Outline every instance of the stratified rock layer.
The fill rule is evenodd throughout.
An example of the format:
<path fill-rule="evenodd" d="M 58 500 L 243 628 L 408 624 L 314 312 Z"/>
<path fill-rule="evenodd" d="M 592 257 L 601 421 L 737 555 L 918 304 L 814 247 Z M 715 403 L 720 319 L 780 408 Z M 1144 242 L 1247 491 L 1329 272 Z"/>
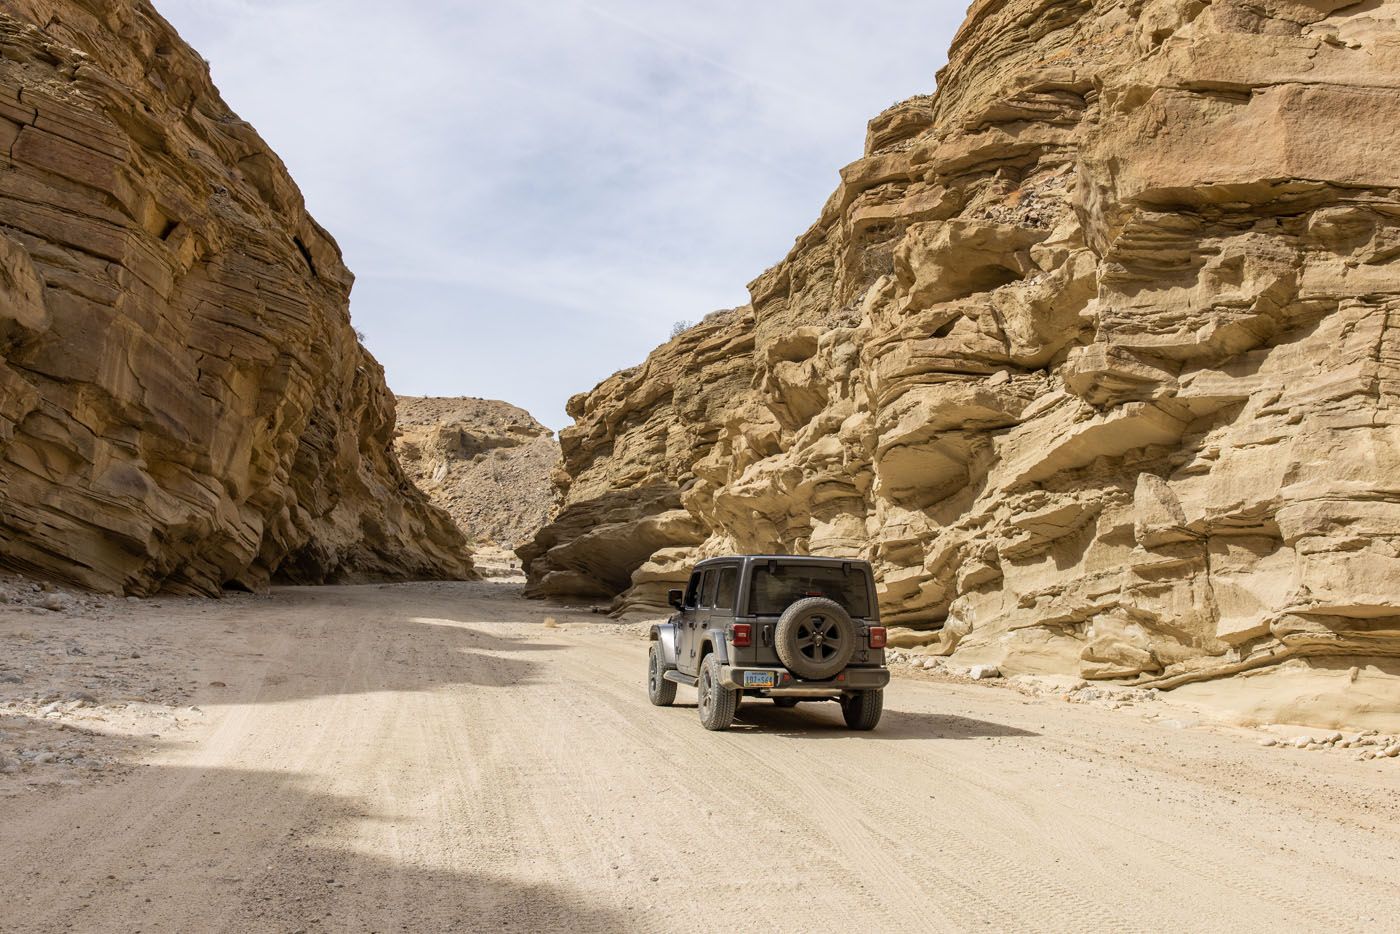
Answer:
<path fill-rule="evenodd" d="M 144 0 L 0 0 L 0 561 L 13 568 L 97 589 L 140 594 L 163 590 L 211 593 L 228 584 L 257 588 L 276 578 L 298 582 L 471 575 L 463 536 L 404 477 L 392 453 L 394 410 L 380 367 L 358 344 L 348 320 L 351 278 L 331 237 L 313 221 L 280 160 L 219 98 L 205 65 Z"/>
<path fill-rule="evenodd" d="M 526 410 L 500 401 L 463 397 L 398 397 L 396 450 L 406 472 L 433 503 L 446 511 L 473 544 L 496 544 L 508 552 L 532 538 L 551 519 L 554 503 L 553 473 L 558 467 L 561 453 L 553 431 L 533 418 Z"/>
<path fill-rule="evenodd" d="M 697 327 L 572 404 L 577 424 L 564 432 L 564 510 L 527 553 L 534 590 L 619 594 L 619 608 L 647 604 L 699 554 L 779 550 L 868 557 L 876 564 L 885 618 L 912 629 L 900 641 L 1014 672 L 1048 672 L 1167 686 L 1296 660 L 1345 669 L 1400 655 L 1400 6 L 1398 0 L 982 0 L 971 8 L 934 95 L 899 104 L 870 123 L 866 157 L 843 170 L 841 186 L 790 255 L 751 285 L 752 309 Z"/>

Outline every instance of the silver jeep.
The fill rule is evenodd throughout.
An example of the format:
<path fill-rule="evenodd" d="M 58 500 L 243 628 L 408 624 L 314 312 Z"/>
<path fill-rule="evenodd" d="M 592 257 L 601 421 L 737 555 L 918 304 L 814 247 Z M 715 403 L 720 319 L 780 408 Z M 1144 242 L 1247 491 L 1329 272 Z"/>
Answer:
<path fill-rule="evenodd" d="M 680 683 L 698 688 L 700 721 L 709 731 L 729 728 L 743 697 L 767 697 L 783 708 L 810 701 L 839 700 L 847 726 L 856 730 L 873 730 L 883 710 L 883 689 L 891 679 L 885 664 L 886 630 L 880 625 L 872 571 L 867 561 L 841 559 L 766 555 L 713 558 L 697 564 L 685 590 L 670 591 L 670 603 L 679 612 L 651 629 L 648 680 L 649 699 L 656 706 L 671 706 Z"/>

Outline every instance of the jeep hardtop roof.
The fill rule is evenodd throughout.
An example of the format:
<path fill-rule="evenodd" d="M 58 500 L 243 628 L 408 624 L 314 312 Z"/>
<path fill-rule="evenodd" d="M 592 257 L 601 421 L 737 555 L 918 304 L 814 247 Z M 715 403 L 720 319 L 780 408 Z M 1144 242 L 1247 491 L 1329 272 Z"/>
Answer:
<path fill-rule="evenodd" d="M 727 564 L 737 562 L 753 564 L 763 564 L 773 560 L 788 565 L 800 565 L 834 567 L 848 565 L 865 567 L 870 563 L 864 559 L 770 554 L 772 555 L 733 555 L 708 558 L 696 563 L 693 569 L 701 570 L 716 564 Z"/>

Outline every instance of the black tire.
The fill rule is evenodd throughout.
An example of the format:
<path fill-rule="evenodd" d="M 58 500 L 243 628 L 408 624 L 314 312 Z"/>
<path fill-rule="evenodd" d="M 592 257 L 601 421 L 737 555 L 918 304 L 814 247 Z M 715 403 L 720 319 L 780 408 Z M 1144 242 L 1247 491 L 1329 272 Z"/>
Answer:
<path fill-rule="evenodd" d="M 813 597 L 799 600 L 789 606 L 780 617 L 775 630 L 775 648 L 780 659 L 788 669 L 800 678 L 815 680 L 829 680 L 846 668 L 854 654 L 857 637 L 855 624 L 840 605 L 827 598 Z"/>
<path fill-rule="evenodd" d="M 875 729 L 881 718 L 883 707 L 883 690 L 869 690 L 842 696 L 841 702 L 842 714 L 849 729 L 860 731 L 869 731 Z"/>
<path fill-rule="evenodd" d="M 664 678 L 665 667 L 662 661 L 662 655 L 659 644 L 653 643 L 650 647 L 648 673 L 648 695 L 652 705 L 660 707 L 669 707 L 674 703 L 677 690 L 677 684 Z"/>
<path fill-rule="evenodd" d="M 799 703 L 799 699 L 794 697 L 774 697 L 772 700 L 775 706 L 781 708 L 793 708 Z"/>
<path fill-rule="evenodd" d="M 739 691 L 726 688 L 720 683 L 720 663 L 717 655 L 711 654 L 703 662 L 697 687 L 699 698 L 698 708 L 700 720 L 705 729 L 712 731 L 722 731 L 728 729 L 734 719 L 740 700 Z"/>

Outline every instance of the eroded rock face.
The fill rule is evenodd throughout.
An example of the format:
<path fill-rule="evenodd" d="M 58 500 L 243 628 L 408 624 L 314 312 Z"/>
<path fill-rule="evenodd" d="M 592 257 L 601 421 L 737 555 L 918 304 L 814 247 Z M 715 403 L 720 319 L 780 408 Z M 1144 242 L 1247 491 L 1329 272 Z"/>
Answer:
<path fill-rule="evenodd" d="M 560 461 L 559 446 L 552 431 L 521 408 L 500 401 L 461 397 L 401 397 L 397 397 L 397 452 L 407 474 L 434 504 L 447 511 L 471 542 L 496 544 L 509 551 L 533 538 L 552 516 L 555 495 L 552 476 Z"/>
<path fill-rule="evenodd" d="M 556 477 L 561 505 L 555 520 L 517 552 L 527 569 L 529 596 L 568 595 L 611 598 L 624 592 L 627 607 L 664 606 L 666 589 L 681 570 L 664 566 L 673 551 L 689 558 L 709 535 L 709 528 L 681 504 L 682 485 L 693 485 L 697 460 L 712 447 L 724 421 L 733 414 L 727 407 L 745 392 L 752 374 L 752 310 L 747 307 L 713 314 L 659 349 L 640 367 L 618 373 L 590 392 L 570 399 L 567 411 L 577 424 L 561 432 L 562 468 Z"/>
<path fill-rule="evenodd" d="M 257 588 L 276 578 L 297 582 L 471 575 L 463 536 L 404 477 L 392 453 L 394 411 L 381 368 L 356 341 L 347 313 L 351 282 L 334 240 L 307 215 L 300 194 L 275 153 L 221 101 L 204 64 L 144 0 L 0 0 L 0 506 L 0 559 L 12 568 L 100 590 L 144 594 L 159 590 L 211 593 L 228 584 Z"/>
<path fill-rule="evenodd" d="M 1054 672 L 1167 685 L 1305 658 L 1400 656 L 1400 84 L 1400 0 L 984 0 L 972 6 L 935 95 L 901 103 L 870 123 L 866 157 L 842 171 L 842 184 L 789 256 L 751 285 L 752 310 L 683 336 L 573 404 L 578 424 L 562 433 L 568 477 L 562 520 L 542 533 L 531 556 L 535 587 L 586 585 L 598 593 L 657 592 L 699 554 L 774 550 L 868 557 L 876 564 L 886 619 L 918 631 L 903 641 L 1015 672 Z M 631 531 L 662 516 L 678 531 L 648 557 Z"/>

